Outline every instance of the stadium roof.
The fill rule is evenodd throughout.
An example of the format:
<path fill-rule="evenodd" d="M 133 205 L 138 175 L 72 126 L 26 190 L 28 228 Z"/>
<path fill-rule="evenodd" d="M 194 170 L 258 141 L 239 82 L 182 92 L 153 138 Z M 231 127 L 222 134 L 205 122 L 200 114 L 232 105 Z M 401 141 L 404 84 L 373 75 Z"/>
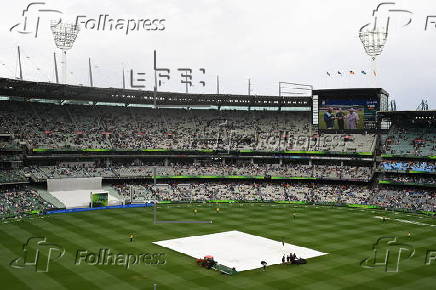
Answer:
<path fill-rule="evenodd" d="M 381 88 L 344 88 L 342 89 L 325 89 L 313 90 L 313 95 L 316 95 L 328 97 L 348 98 L 359 97 L 363 97 L 374 96 L 380 94 L 382 94 L 388 96 L 390 95 L 383 89 Z"/>
<path fill-rule="evenodd" d="M 0 96 L 14 97 L 18 97 L 26 99 L 37 99 L 82 102 L 86 101 L 91 102 L 102 102 L 126 104 L 136 104 L 166 106 L 228 106 L 259 107 L 312 107 L 312 98 L 308 96 L 298 96 L 286 97 L 272 96 L 220 94 L 191 94 L 172 92 L 158 92 L 139 90 L 115 88 L 102 88 L 29 81 L 16 79 L 0 78 Z M 332 96 L 340 98 L 367 97 L 381 94 L 388 95 L 387 92 L 380 88 L 348 88 L 344 89 L 331 89 L 313 90 L 313 95 L 326 96 Z"/>
<path fill-rule="evenodd" d="M 312 103 L 311 97 L 292 97 L 235 95 L 225 94 L 191 94 L 168 92 L 156 92 L 156 99 L 154 91 L 148 91 L 114 88 L 101 88 L 38 82 L 19 80 L 14 79 L 0 78 L 0 96 L 17 97 L 28 99 L 38 99 L 78 101 L 107 102 L 129 104 L 143 104 L 163 106 L 234 106 L 267 107 L 311 107 Z"/>
<path fill-rule="evenodd" d="M 377 115 L 379 120 L 388 119 L 394 122 L 399 123 L 421 124 L 425 124 L 427 126 L 434 126 L 436 123 L 436 110 L 430 110 L 426 111 L 386 111 L 378 112 Z"/>
<path fill-rule="evenodd" d="M 423 111 L 417 110 L 413 110 L 415 111 L 382 111 L 378 112 L 379 116 L 382 117 L 389 117 L 400 116 L 402 117 L 407 116 L 408 118 L 412 117 L 416 117 L 425 116 L 432 117 L 430 116 L 436 117 L 436 110 L 421 110 Z"/>

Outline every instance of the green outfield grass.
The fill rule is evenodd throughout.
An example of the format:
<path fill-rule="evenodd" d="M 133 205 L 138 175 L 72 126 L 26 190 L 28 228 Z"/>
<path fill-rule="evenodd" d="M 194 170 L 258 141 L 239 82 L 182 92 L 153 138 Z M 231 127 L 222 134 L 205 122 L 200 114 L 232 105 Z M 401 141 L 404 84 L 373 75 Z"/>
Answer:
<path fill-rule="evenodd" d="M 431 265 L 425 265 L 427 250 L 436 250 L 436 227 L 412 224 L 393 220 L 395 218 L 429 224 L 436 224 L 434 219 L 413 215 L 386 213 L 381 210 L 307 206 L 247 204 L 220 205 L 220 213 L 216 214 L 215 207 L 198 205 L 198 213 L 194 217 L 192 205 L 161 205 L 158 209 L 158 220 L 213 220 L 213 224 L 153 224 L 152 208 L 117 209 L 54 215 L 17 221 L 8 221 L 0 225 L 0 273 L 1 289 L 153 289 L 154 284 L 160 289 L 322 289 L 436 289 L 436 259 Z M 197 266 L 193 258 L 153 244 L 151 242 L 194 235 L 209 234 L 229 230 L 236 230 L 314 249 L 329 254 L 308 260 L 306 265 L 277 265 L 268 267 L 266 271 L 259 270 L 246 271 L 229 276 Z M 166 253 L 166 265 L 133 265 L 127 270 L 124 266 L 106 265 L 75 265 L 76 253 L 80 249 L 97 252 L 100 248 L 107 248 L 116 253 Z M 360 265 L 362 260 L 372 256 L 372 246 L 381 236 L 396 236 L 399 242 L 412 246 L 415 250 L 414 257 L 400 260 L 399 272 L 385 272 L 383 267 L 365 268 Z M 36 272 L 34 266 L 27 266 L 21 269 L 13 268 L 9 265 L 14 259 L 23 255 L 23 244 L 31 237 L 46 237 L 48 242 L 65 247 L 65 255 L 58 260 L 51 262 L 48 272 L 42 273 Z M 373 216 L 386 215 L 392 219 L 385 223 Z M 134 242 L 129 242 L 129 233 L 136 233 Z M 410 230 L 412 238 L 406 237 Z M 293 212 L 297 217 L 292 219 Z"/>

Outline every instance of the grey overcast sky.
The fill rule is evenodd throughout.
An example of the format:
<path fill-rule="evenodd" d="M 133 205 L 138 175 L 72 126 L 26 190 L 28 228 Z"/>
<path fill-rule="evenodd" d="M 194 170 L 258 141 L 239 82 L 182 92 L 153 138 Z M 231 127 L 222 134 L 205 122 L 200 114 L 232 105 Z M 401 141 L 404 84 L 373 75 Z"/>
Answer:
<path fill-rule="evenodd" d="M 138 83 L 151 91 L 153 84 L 153 50 L 157 50 L 157 63 L 159 67 L 171 69 L 170 80 L 165 82 L 159 90 L 184 92 L 178 68 L 192 68 L 194 85 L 189 91 L 201 93 L 214 93 L 216 89 L 215 78 L 220 75 L 220 93 L 247 94 L 247 78 L 251 78 L 253 95 L 278 95 L 278 81 L 285 81 L 312 84 L 314 88 L 383 87 L 396 101 L 399 109 L 415 109 L 422 98 L 429 100 L 431 107 L 435 108 L 436 46 L 436 0 L 393 1 L 396 5 L 387 5 L 377 12 L 380 20 L 390 16 L 389 36 L 383 52 L 377 59 L 376 65 L 377 77 L 373 76 L 370 57 L 366 55 L 357 33 L 363 25 L 373 22 L 372 11 L 383 1 L 361 0 L 182 0 L 93 0 L 35 0 L 46 4 L 34 4 L 25 14 L 27 18 L 27 28 L 23 26 L 23 11 L 32 1 L 16 0 L 3 2 L 0 17 L 2 23 L 0 33 L 0 77 L 15 77 L 17 72 L 17 45 L 22 46 L 24 79 L 40 81 L 54 81 L 53 52 L 57 51 L 50 29 L 50 20 L 62 18 L 64 22 L 75 22 L 77 16 L 82 15 L 81 20 L 88 21 L 88 28 L 83 23 L 74 47 L 68 53 L 68 83 L 88 85 L 88 56 L 93 60 L 94 85 L 100 87 L 122 87 L 122 69 L 134 71 L 134 78 L 139 78 L 137 72 L 145 72 L 145 82 Z M 107 15 L 107 19 L 152 19 L 166 19 L 161 23 L 165 30 L 149 31 L 143 29 L 131 31 L 126 35 L 126 29 L 92 29 L 93 19 L 98 19 L 100 14 Z M 39 16 L 38 38 L 34 36 L 36 20 Z M 44 9 L 58 10 L 63 13 L 41 11 Z M 388 10 L 406 10 L 410 12 L 394 12 Z M 206 73 L 202 74 L 198 68 L 206 68 Z M 206 81 L 206 86 L 202 86 L 199 81 Z M 351 69 L 356 75 L 348 74 Z M 369 73 L 363 76 L 362 70 Z M 411 24 L 404 26 L 410 19 Z"/>

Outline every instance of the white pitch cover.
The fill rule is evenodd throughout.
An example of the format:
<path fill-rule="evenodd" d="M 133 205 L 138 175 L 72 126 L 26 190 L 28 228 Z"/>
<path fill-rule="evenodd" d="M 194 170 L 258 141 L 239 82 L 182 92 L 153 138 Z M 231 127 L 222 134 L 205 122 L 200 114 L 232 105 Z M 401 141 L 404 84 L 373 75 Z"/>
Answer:
<path fill-rule="evenodd" d="M 261 261 L 266 261 L 268 265 L 281 264 L 283 255 L 288 255 L 291 253 L 295 253 L 297 257 L 307 259 L 321 256 L 327 254 L 315 250 L 286 243 L 283 245 L 281 241 L 277 241 L 262 237 L 249 234 L 237 230 L 199 236 L 192 236 L 181 238 L 155 242 L 153 243 L 196 258 L 202 258 L 207 255 L 212 255 L 217 262 L 230 268 L 234 267 L 238 271 L 250 270 L 262 267 Z"/>

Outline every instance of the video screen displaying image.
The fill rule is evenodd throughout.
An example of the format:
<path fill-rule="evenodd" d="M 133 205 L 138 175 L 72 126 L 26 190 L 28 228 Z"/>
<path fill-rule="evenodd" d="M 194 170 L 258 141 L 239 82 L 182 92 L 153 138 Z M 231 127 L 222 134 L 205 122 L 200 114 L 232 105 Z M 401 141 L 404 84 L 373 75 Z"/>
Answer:
<path fill-rule="evenodd" d="M 91 196 L 92 207 L 101 207 L 108 206 L 108 193 L 92 193 Z"/>
<path fill-rule="evenodd" d="M 319 110 L 319 128 L 327 130 L 362 130 L 370 128 L 372 123 L 373 125 L 376 120 L 376 113 L 379 102 L 376 100 L 366 99 L 343 99 L 327 98 L 320 101 Z"/>

